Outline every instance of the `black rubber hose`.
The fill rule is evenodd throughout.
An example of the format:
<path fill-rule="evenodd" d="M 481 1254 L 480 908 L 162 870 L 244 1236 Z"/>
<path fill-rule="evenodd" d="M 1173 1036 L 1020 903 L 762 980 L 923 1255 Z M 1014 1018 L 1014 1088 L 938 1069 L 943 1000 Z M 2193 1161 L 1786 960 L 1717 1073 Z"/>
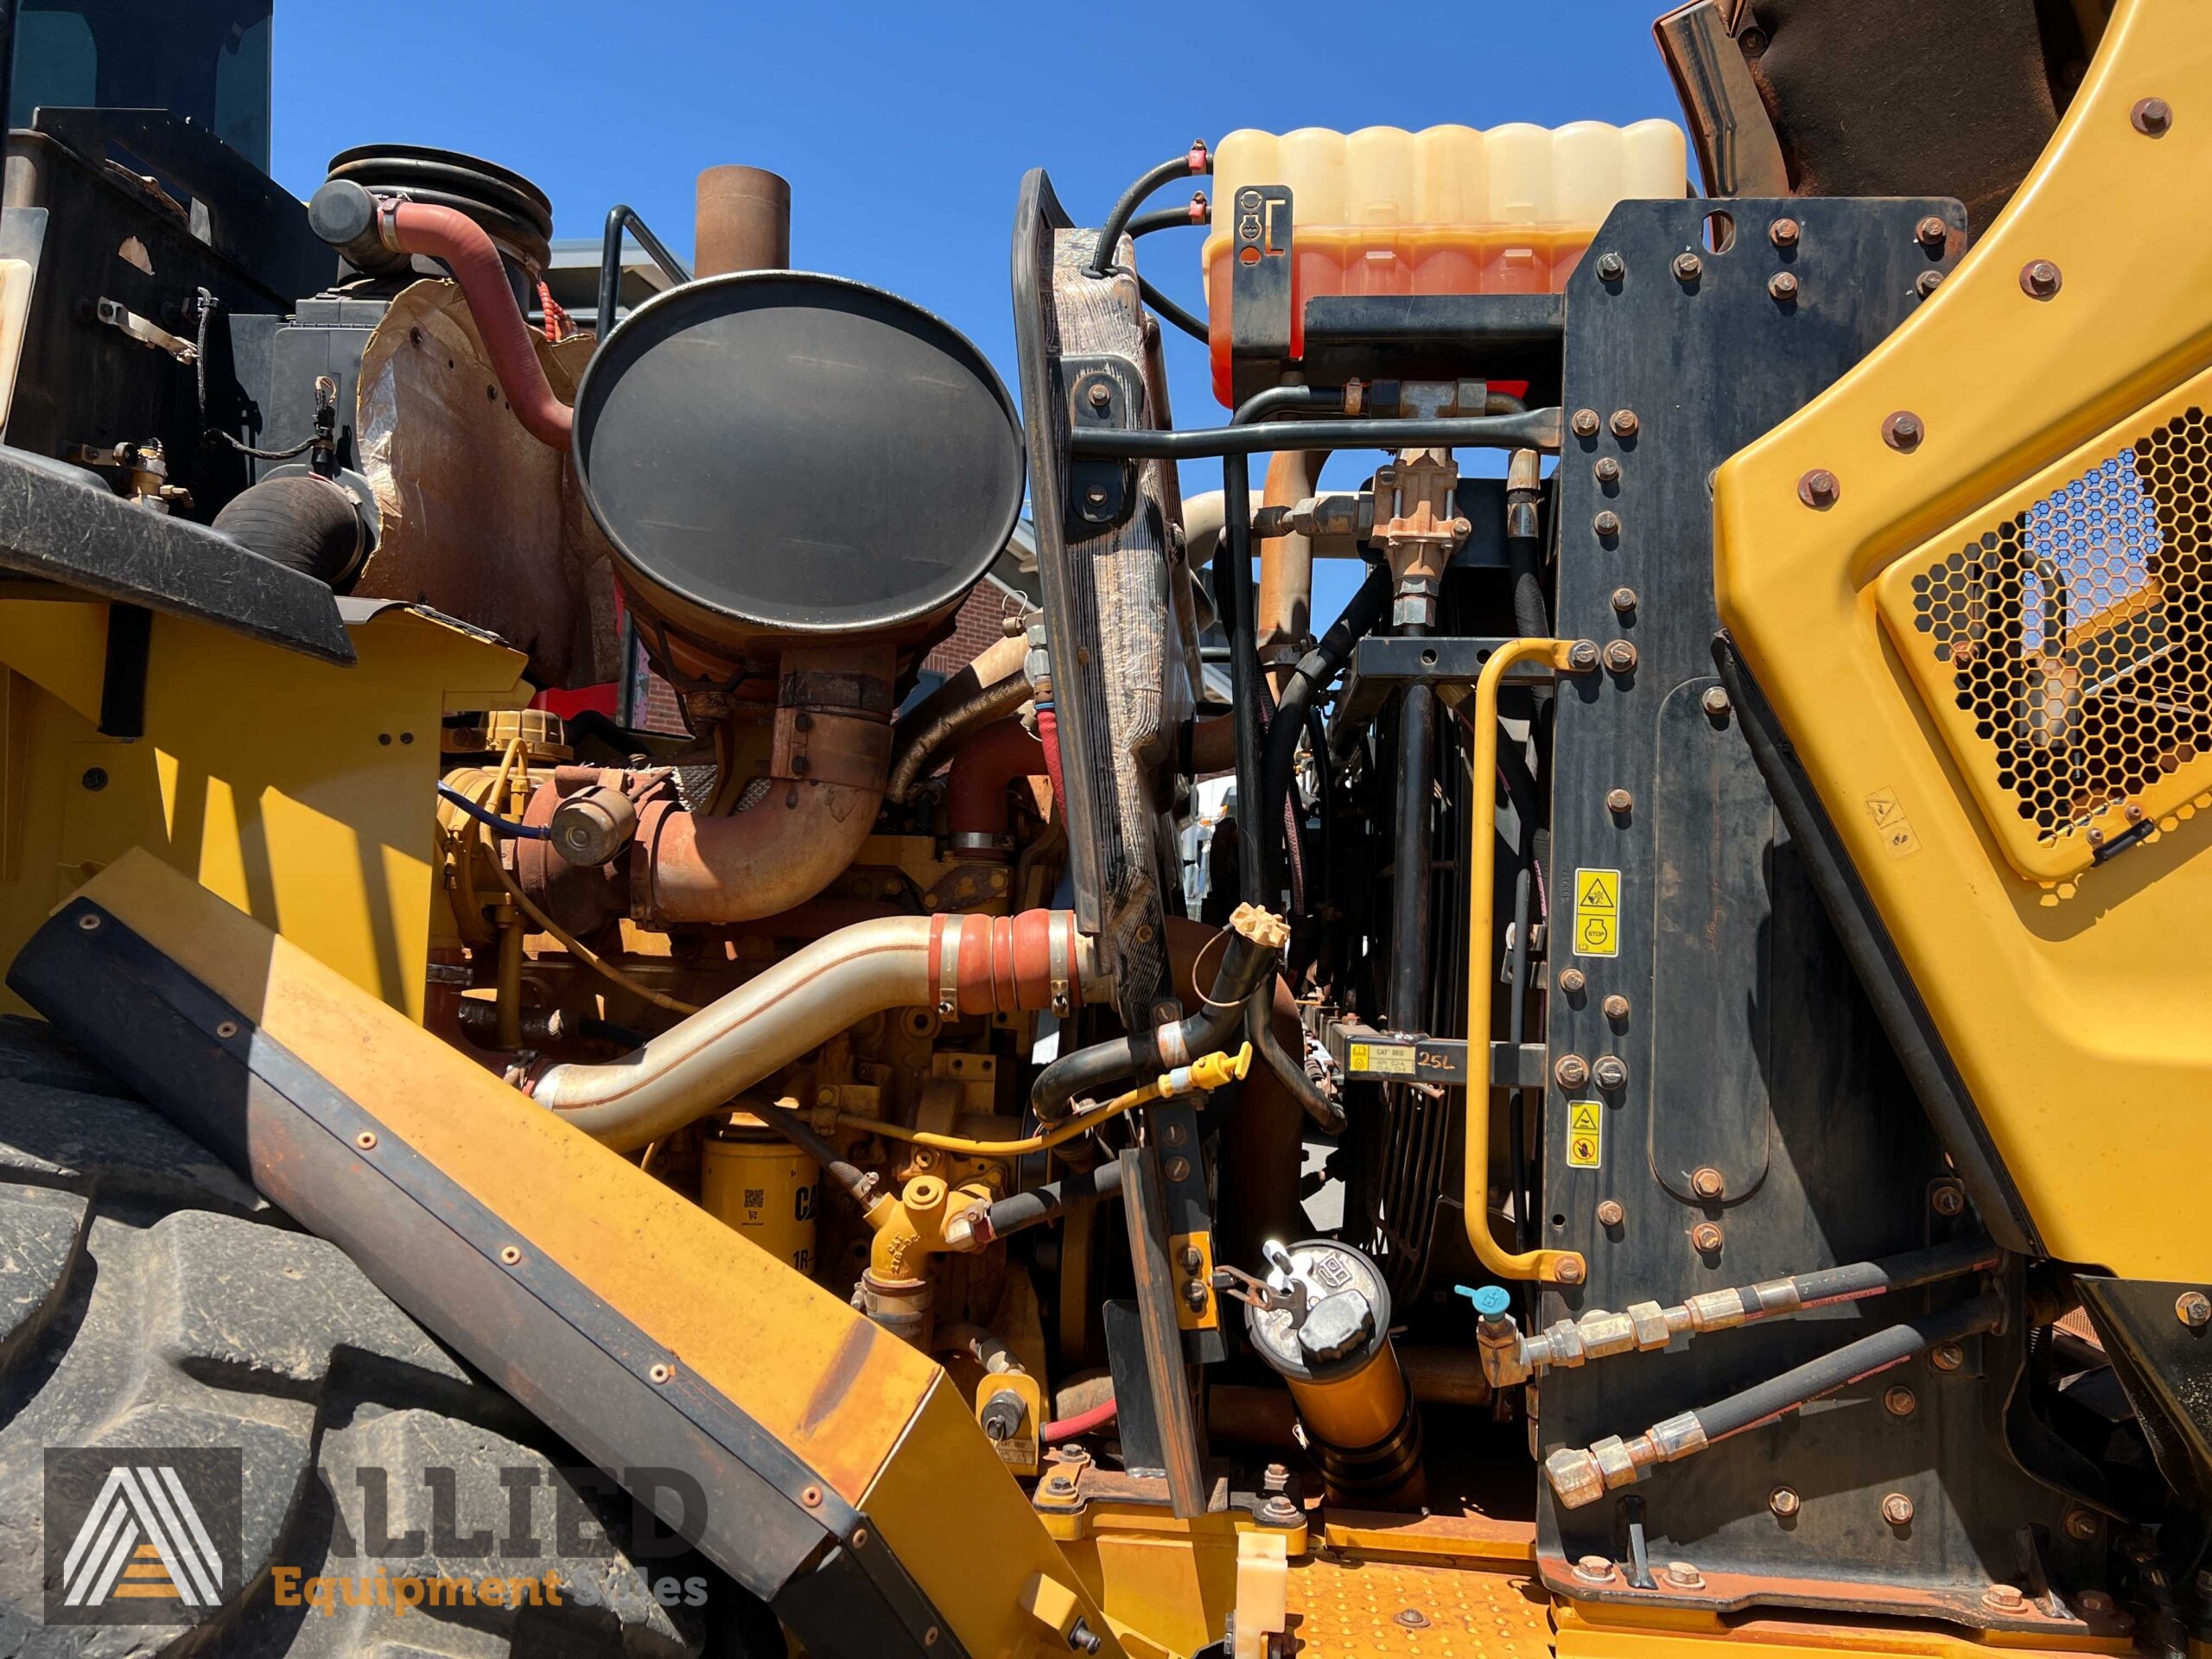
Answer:
<path fill-rule="evenodd" d="M 996 1201 L 988 1207 L 988 1223 L 990 1236 L 995 1239 L 1057 1219 L 1069 1210 L 1122 1196 L 1122 1166 L 1117 1158 L 1088 1172 L 1046 1183 Z"/>
<path fill-rule="evenodd" d="M 1986 1237 L 1974 1237 L 1948 1243 L 1880 1260 L 1844 1264 L 1790 1275 L 1805 1308 L 1865 1298 L 1994 1268 L 2002 1258 L 1999 1248 Z M 1743 1293 L 1747 1307 L 1758 1305 L 1747 1287 Z"/>
<path fill-rule="evenodd" d="M 1128 224 L 1126 233 L 1134 239 L 1166 230 L 1210 226 L 1212 220 L 1210 207 L 1196 219 L 1192 216 L 1192 204 L 1186 204 L 1180 207 L 1157 210 L 1138 215 Z"/>
<path fill-rule="evenodd" d="M 1180 156 L 1148 169 L 1120 197 L 1100 232 L 1089 269 L 1092 276 L 1103 276 L 1111 270 L 1121 238 L 1146 199 L 1174 181 L 1207 175 L 1211 171 L 1210 149 L 1201 143 Z"/>
<path fill-rule="evenodd" d="M 1316 696 L 1345 665 L 1357 642 L 1376 626 L 1390 601 L 1391 579 L 1387 568 L 1374 566 L 1338 618 L 1296 664 L 1281 693 L 1275 719 L 1269 727 L 1262 773 L 1262 791 L 1271 823 L 1281 815 L 1282 804 L 1288 800 L 1294 772 L 1297 741 Z"/>
<path fill-rule="evenodd" d="M 1892 1366 L 1939 1344 L 1996 1328 L 2002 1320 L 2004 1302 L 1993 1293 L 1941 1312 L 1892 1325 L 1708 1406 L 1698 1408 L 1694 1414 L 1710 1443 L 1761 1424 L 1866 1376 Z"/>
<path fill-rule="evenodd" d="M 1210 343 L 1211 335 L 1208 325 L 1165 295 L 1147 279 L 1139 276 L 1139 290 L 1144 302 L 1158 315 L 1192 338 L 1203 343 Z"/>
<path fill-rule="evenodd" d="M 1347 1120 L 1341 1104 L 1330 1099 L 1306 1072 L 1301 1060 L 1287 1052 L 1274 1036 L 1272 1026 L 1274 986 L 1269 983 L 1255 991 L 1246 1002 L 1244 1020 L 1246 1034 L 1259 1056 L 1298 1102 L 1306 1116 L 1325 1133 L 1337 1134 L 1344 1128 Z"/>
<path fill-rule="evenodd" d="M 366 544 L 366 534 L 355 499 L 340 485 L 315 474 L 293 474 L 264 480 L 237 494 L 215 517 L 212 526 L 272 562 L 308 575 L 336 589 L 352 575 Z"/>
<path fill-rule="evenodd" d="M 1243 455 L 1287 449 L 1393 449 L 1415 445 L 1469 448 L 1556 449 L 1560 425 L 1560 411 L 1554 408 L 1499 416 L 1394 418 L 1347 418 L 1330 421 L 1290 422 L 1177 430 L 1079 428 L 1069 435 L 1071 455 L 1179 460 Z"/>
<path fill-rule="evenodd" d="M 747 1103 L 745 1109 L 757 1114 L 766 1124 L 815 1160 L 824 1174 L 850 1195 L 865 1212 L 874 1201 L 874 1183 L 870 1177 L 841 1156 L 836 1148 L 806 1125 L 795 1111 L 778 1105 L 755 1101 Z"/>
<path fill-rule="evenodd" d="M 1165 1044 L 1193 1059 L 1219 1050 L 1242 1021 L 1244 1000 L 1273 974 L 1276 953 L 1256 946 L 1241 934 L 1230 932 L 1211 993 L 1209 1007 L 1173 1025 L 1095 1044 L 1061 1056 L 1046 1065 L 1033 1086 L 1029 1105 L 1040 1122 L 1049 1124 L 1066 1117 L 1076 1097 L 1117 1080 L 1141 1073 L 1155 1075 L 1173 1068 L 1161 1049 Z"/>

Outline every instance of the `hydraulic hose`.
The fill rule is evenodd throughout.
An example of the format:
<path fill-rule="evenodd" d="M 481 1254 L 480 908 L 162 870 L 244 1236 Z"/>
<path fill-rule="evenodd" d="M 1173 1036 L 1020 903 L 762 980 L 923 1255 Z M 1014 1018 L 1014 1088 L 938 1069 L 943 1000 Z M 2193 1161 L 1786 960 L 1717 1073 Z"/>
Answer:
<path fill-rule="evenodd" d="M 1089 269 L 1091 275 L 1104 277 L 1113 267 L 1121 238 L 1143 202 L 1158 190 L 1179 179 L 1211 174 L 1212 162 L 1209 146 L 1199 139 L 1184 154 L 1147 170 L 1117 200 L 1099 233 Z"/>
<path fill-rule="evenodd" d="M 1011 918 L 886 917 L 839 930 L 786 957 L 616 1062 L 605 1065 L 558 1064 L 535 1068 L 524 1086 L 537 1100 L 617 1151 L 628 1151 L 683 1128 L 869 1015 L 895 1008 L 931 1006 L 947 1015 L 1071 1007 L 1107 988 L 1093 943 L 1077 932 L 1071 912 L 1033 911 Z"/>
<path fill-rule="evenodd" d="M 783 1106 L 754 1100 L 747 1103 L 746 1108 L 787 1141 L 814 1160 L 823 1173 L 855 1200 L 865 1214 L 874 1199 L 874 1179 L 842 1157 L 833 1145 L 812 1131 L 797 1112 Z"/>
<path fill-rule="evenodd" d="M 1275 1036 L 1272 1025 L 1273 987 L 1264 985 L 1248 999 L 1245 1012 L 1246 1035 L 1256 1052 L 1317 1128 L 1329 1134 L 1341 1133 L 1347 1122 L 1343 1107 L 1323 1093 L 1298 1058 L 1290 1055 Z"/>
<path fill-rule="evenodd" d="M 933 709 L 916 724 L 903 721 L 894 730 L 894 751 L 886 793 L 894 802 L 906 802 L 938 754 L 962 736 L 1014 712 L 1032 696 L 1032 689 L 1019 668 L 1027 647 L 1020 639 L 1010 639 L 988 649 L 971 669 L 1010 646 L 989 664 L 994 671 L 1008 658 L 1014 665 L 1001 677 L 983 681 Z"/>
<path fill-rule="evenodd" d="M 1089 1172 L 1041 1185 L 999 1200 L 988 1206 L 983 1224 L 974 1230 L 973 1238 L 977 1246 L 1056 1220 L 1071 1210 L 1122 1196 L 1122 1165 L 1116 1160 L 1103 1163 Z"/>
<path fill-rule="evenodd" d="M 1282 804 L 1287 802 L 1294 771 L 1297 741 L 1314 698 L 1342 670 L 1355 644 L 1377 625 L 1391 598 L 1391 579 L 1388 569 L 1375 565 L 1335 621 L 1295 666 L 1280 696 L 1276 718 L 1269 728 L 1262 787 L 1270 824 L 1281 815 Z"/>
<path fill-rule="evenodd" d="M 1353 418 L 1303 423 L 1288 421 L 1184 430 L 1079 429 L 1069 435 L 1071 455 L 1174 460 L 1249 454 L 1288 448 L 1319 449 L 1392 449 L 1415 446 L 1558 450 L 1562 425 L 1560 410 L 1548 408 L 1516 414 L 1465 416 Z"/>

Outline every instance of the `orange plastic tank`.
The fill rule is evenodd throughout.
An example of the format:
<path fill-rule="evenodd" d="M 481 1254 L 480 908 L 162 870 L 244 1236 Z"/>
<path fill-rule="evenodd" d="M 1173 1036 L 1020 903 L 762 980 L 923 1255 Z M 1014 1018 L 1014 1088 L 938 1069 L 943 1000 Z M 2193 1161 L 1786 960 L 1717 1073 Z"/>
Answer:
<path fill-rule="evenodd" d="M 1229 354 L 1232 204 L 1244 185 L 1287 185 L 1293 194 L 1293 353 L 1302 353 L 1304 303 L 1313 296 L 1547 292 L 1561 289 L 1611 207 L 1622 199 L 1679 197 L 1686 192 L 1686 143 L 1680 127 L 1656 118 L 1624 127 L 1585 121 L 1550 130 L 1518 123 L 1484 130 L 1444 125 L 1417 132 L 1381 126 L 1348 133 L 1307 128 L 1281 135 L 1243 129 L 1223 138 L 1214 156 L 1216 219 L 1203 251 L 1216 397 L 1231 402 Z"/>

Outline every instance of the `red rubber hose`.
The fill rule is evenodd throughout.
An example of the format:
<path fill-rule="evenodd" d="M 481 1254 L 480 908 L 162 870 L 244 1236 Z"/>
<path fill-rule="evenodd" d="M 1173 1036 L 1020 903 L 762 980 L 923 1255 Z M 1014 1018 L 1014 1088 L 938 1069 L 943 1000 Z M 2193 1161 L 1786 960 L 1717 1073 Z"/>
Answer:
<path fill-rule="evenodd" d="M 1118 1409 L 1117 1402 L 1110 1398 L 1103 1404 L 1069 1418 L 1045 1424 L 1041 1438 L 1047 1443 L 1057 1443 L 1095 1432 L 1116 1421 Z"/>
<path fill-rule="evenodd" d="M 1043 749 L 1044 759 L 1054 799 L 1056 817 L 1065 822 L 1066 801 L 1060 750 L 1058 741 L 1056 713 L 1049 704 L 1039 702 L 1036 711 L 1038 735 Z"/>

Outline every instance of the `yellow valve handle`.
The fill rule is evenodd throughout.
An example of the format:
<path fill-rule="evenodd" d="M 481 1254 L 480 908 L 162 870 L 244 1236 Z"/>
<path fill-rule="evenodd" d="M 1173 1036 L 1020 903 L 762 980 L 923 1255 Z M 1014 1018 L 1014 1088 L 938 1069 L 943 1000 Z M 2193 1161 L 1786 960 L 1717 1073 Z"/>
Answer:
<path fill-rule="evenodd" d="M 1544 657 L 1558 672 L 1574 672 L 1570 658 L 1574 641 L 1526 637 L 1506 642 L 1483 665 L 1473 690 L 1470 851 L 1466 867 L 1469 894 L 1467 1017 L 1469 1057 L 1463 1140 L 1463 1212 L 1469 1242 L 1482 1266 L 1496 1277 L 1574 1285 L 1586 1281 L 1586 1262 L 1580 1252 L 1544 1249 L 1519 1253 L 1505 1251 L 1491 1233 L 1487 1216 L 1491 1096 L 1488 1061 L 1492 1007 L 1492 958 L 1486 945 L 1493 929 L 1497 709 L 1497 691 L 1506 672 L 1517 663 Z"/>

